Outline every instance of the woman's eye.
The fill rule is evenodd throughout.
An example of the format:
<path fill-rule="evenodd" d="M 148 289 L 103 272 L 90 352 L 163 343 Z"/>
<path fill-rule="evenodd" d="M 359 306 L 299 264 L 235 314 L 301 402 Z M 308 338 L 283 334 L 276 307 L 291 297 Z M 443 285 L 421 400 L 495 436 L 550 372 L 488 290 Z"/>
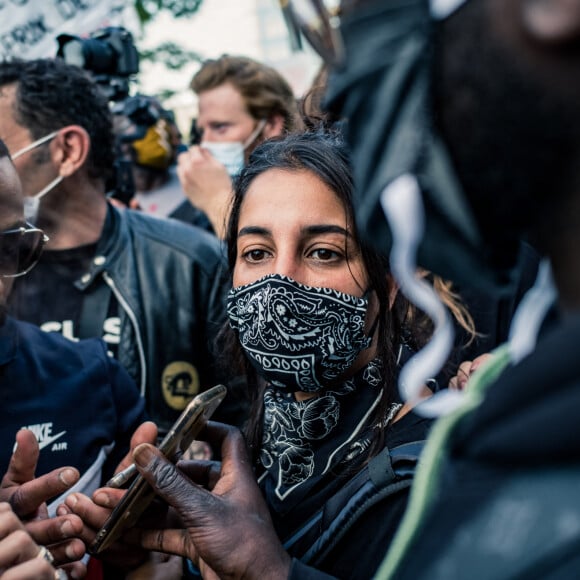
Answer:
<path fill-rule="evenodd" d="M 311 254 L 312 257 L 318 260 L 325 261 L 336 260 L 340 258 L 340 255 L 336 251 L 325 248 L 318 248 L 320 249 L 313 250 Z"/>
<path fill-rule="evenodd" d="M 264 259 L 266 252 L 263 250 L 259 249 L 255 249 L 244 253 L 243 256 L 247 261 L 254 262 L 258 262 Z"/>

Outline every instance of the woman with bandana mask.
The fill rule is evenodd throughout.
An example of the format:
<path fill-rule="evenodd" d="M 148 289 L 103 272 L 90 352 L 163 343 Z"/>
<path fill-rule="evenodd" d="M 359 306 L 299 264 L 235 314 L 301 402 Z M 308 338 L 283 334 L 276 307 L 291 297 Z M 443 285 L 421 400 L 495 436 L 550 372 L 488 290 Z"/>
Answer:
<path fill-rule="evenodd" d="M 237 183 L 226 240 L 234 285 L 227 304 L 234 348 L 227 361 L 241 360 L 246 370 L 254 402 L 247 434 L 259 483 L 278 535 L 291 555 L 344 578 L 367 577 L 378 563 L 372 556 L 372 545 L 376 540 L 380 559 L 406 504 L 406 490 L 389 494 L 350 526 L 336 522 L 327 530 L 332 542 L 323 541 L 324 524 L 317 524 L 317 534 L 305 530 L 329 499 L 340 504 L 349 480 L 385 448 L 392 449 L 425 438 L 430 422 L 413 414 L 400 402 L 396 390 L 397 364 L 408 357 L 409 345 L 424 342 L 423 332 L 413 335 L 405 324 L 409 304 L 397 293 L 385 260 L 359 243 L 351 205 L 352 183 L 347 158 L 338 138 L 315 133 L 267 143 L 255 151 Z M 362 567 L 354 554 L 365 548 L 366 560 Z M 373 541 L 359 533 L 363 530 L 377 530 Z"/>
<path fill-rule="evenodd" d="M 369 578 L 378 566 L 402 516 L 416 458 L 431 422 L 416 415 L 399 400 L 396 384 L 399 365 L 429 338 L 429 330 L 393 285 L 386 260 L 359 240 L 352 209 L 352 179 L 346 153 L 338 134 L 310 133 L 267 142 L 255 150 L 236 184 L 226 239 L 233 285 L 228 301 L 229 328 L 222 333 L 224 360 L 246 374 L 254 403 L 246 435 L 252 455 L 252 468 L 269 511 L 263 517 L 271 521 L 284 548 L 292 558 L 293 573 L 302 578 L 305 563 L 341 578 Z M 149 531 L 141 538 L 145 547 L 195 558 L 193 542 L 170 546 L 173 532 L 183 537 L 183 530 L 155 532 L 155 546 L 149 543 Z M 84 503 L 73 508 L 81 516 L 88 507 Z M 226 560 L 227 543 L 217 549 Z M 222 474 L 227 470 L 228 456 L 225 452 Z M 181 493 L 189 494 L 192 483 L 187 483 Z M 231 525 L 239 525 L 242 514 Z"/>

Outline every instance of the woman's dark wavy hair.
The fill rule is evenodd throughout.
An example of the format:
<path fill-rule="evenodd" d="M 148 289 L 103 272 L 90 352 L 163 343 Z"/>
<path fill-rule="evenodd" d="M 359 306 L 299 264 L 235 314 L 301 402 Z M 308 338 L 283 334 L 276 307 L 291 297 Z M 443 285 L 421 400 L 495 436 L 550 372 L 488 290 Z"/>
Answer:
<path fill-rule="evenodd" d="M 0 62 L 0 87 L 12 84 L 16 84 L 16 96 L 14 104 L 14 118 L 17 123 L 27 128 L 35 140 L 54 131 L 73 124 L 83 127 L 89 135 L 91 143 L 87 164 L 90 177 L 94 179 L 108 179 L 113 175 L 114 155 L 114 138 L 111 115 L 107 101 L 102 91 L 83 69 L 66 63 L 61 58 L 48 59 L 24 60 L 18 59 Z"/>
<path fill-rule="evenodd" d="M 240 212 L 246 192 L 257 177 L 269 170 L 276 169 L 292 172 L 309 170 L 325 183 L 341 201 L 345 210 L 345 217 L 359 246 L 368 276 L 369 286 L 377 295 L 379 304 L 378 323 L 378 355 L 383 365 L 384 389 L 381 403 L 374 412 L 373 422 L 378 426 L 375 441 L 369 452 L 369 458 L 380 451 L 383 445 L 384 433 L 384 420 L 389 407 L 396 400 L 396 361 L 405 317 L 408 311 L 408 304 L 402 297 L 398 297 L 393 308 L 389 307 L 390 286 L 388 261 L 367 245 L 361 242 L 355 224 L 352 196 L 353 188 L 353 179 L 347 150 L 339 133 L 320 130 L 266 141 L 254 150 L 234 186 L 234 195 L 227 228 L 226 238 L 229 267 L 232 274 L 237 258 L 237 235 Z M 222 347 L 227 354 L 224 359 L 232 370 L 231 364 L 237 365 L 237 371 L 246 374 L 251 406 L 250 415 L 246 430 L 246 435 L 255 460 L 261 444 L 264 382 L 258 376 L 244 355 L 234 332 L 228 326 L 222 333 Z"/>

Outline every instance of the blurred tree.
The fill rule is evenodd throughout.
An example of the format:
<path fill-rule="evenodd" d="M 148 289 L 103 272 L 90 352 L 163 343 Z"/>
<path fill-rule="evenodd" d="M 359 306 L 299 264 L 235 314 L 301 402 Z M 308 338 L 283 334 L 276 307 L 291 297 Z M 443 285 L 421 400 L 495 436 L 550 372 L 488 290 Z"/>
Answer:
<path fill-rule="evenodd" d="M 199 53 L 193 51 L 189 51 L 172 42 L 165 42 L 152 49 L 142 49 L 140 52 L 141 59 L 153 62 L 162 62 L 168 69 L 175 70 L 179 70 L 185 65 L 193 61 L 200 62 L 204 59 Z"/>
<path fill-rule="evenodd" d="M 169 12 L 176 18 L 193 16 L 199 9 L 204 0 L 135 0 L 135 8 L 142 27 L 152 21 L 160 12 L 165 11 Z M 173 42 L 164 42 L 151 49 L 140 49 L 139 54 L 141 60 L 156 63 L 162 63 L 168 70 L 179 70 L 187 64 L 193 62 L 200 62 L 204 59 L 199 53 L 187 50 Z M 163 100 L 173 95 L 174 91 L 167 89 L 162 94 L 157 96 Z"/>
<path fill-rule="evenodd" d="M 190 16 L 196 13 L 201 5 L 203 0 L 135 0 L 135 7 L 140 20 L 144 24 L 150 21 L 161 11 L 166 10 L 170 12 L 175 17 L 181 17 Z"/>

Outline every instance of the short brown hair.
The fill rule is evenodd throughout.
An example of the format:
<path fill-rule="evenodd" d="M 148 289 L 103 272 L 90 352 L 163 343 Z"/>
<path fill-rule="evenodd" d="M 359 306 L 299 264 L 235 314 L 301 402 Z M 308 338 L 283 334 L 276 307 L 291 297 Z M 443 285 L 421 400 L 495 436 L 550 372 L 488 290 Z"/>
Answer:
<path fill-rule="evenodd" d="M 190 86 L 197 95 L 227 83 L 232 84 L 241 94 L 249 114 L 257 120 L 268 119 L 275 115 L 281 115 L 284 120 L 284 127 L 286 132 L 290 132 L 296 129 L 298 122 L 298 115 L 297 104 L 291 87 L 281 74 L 271 67 L 247 57 L 223 55 L 219 58 L 205 61 L 200 69 L 194 76 Z"/>

